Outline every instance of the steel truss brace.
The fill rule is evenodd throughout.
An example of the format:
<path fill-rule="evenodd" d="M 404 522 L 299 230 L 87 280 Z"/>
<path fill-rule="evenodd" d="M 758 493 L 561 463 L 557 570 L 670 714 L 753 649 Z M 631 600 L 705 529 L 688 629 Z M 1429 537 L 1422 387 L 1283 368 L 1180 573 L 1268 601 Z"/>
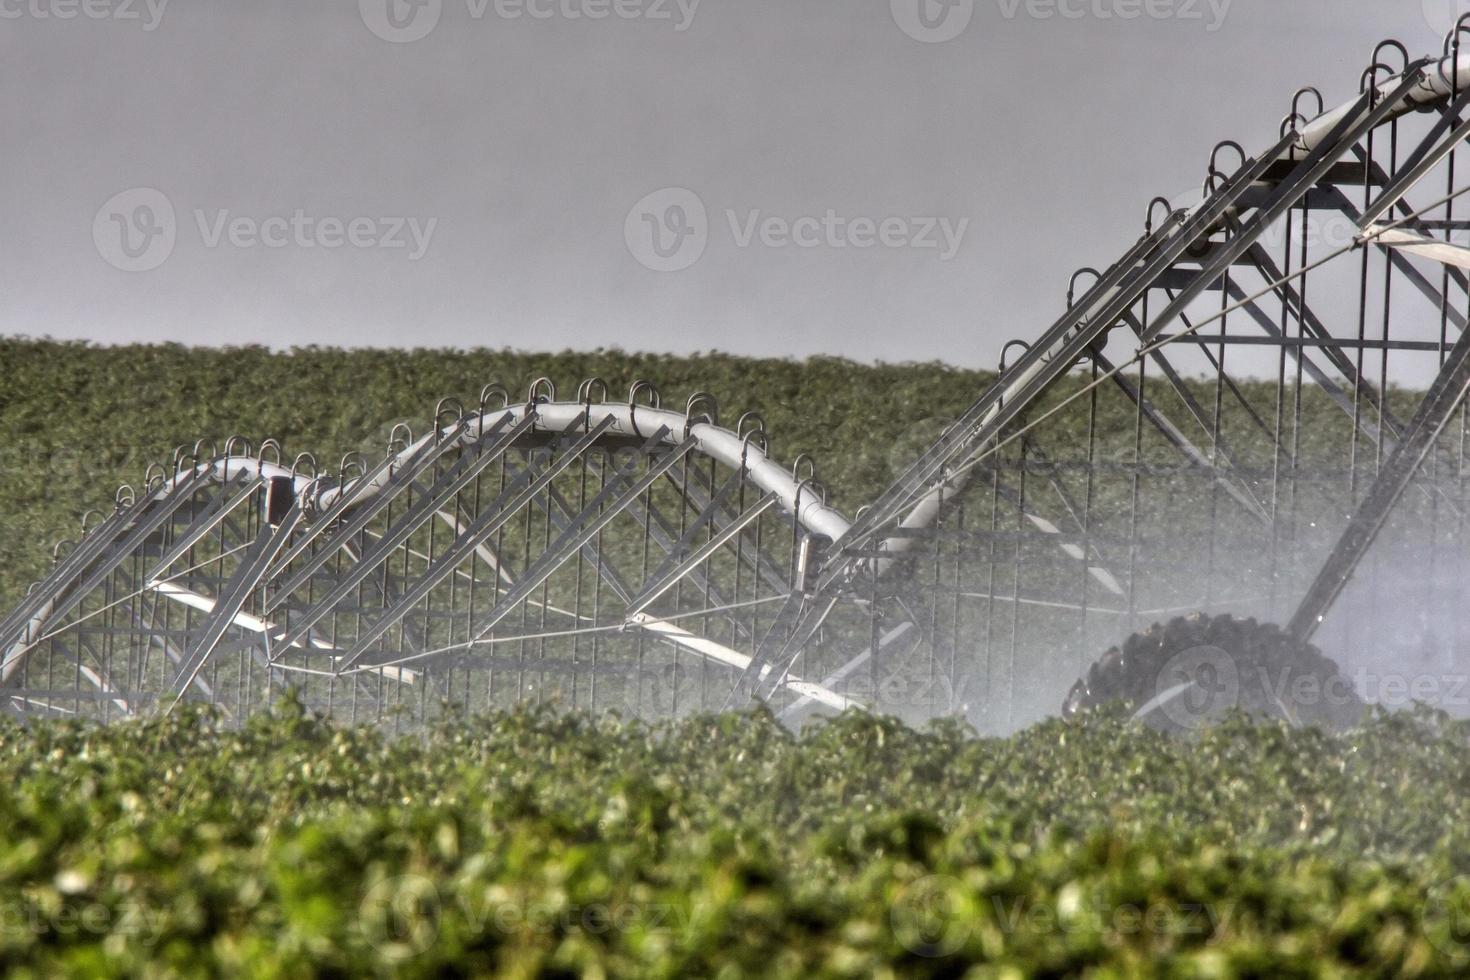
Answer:
<path fill-rule="evenodd" d="M 257 475 L 252 475 L 247 471 L 243 471 L 231 481 L 220 488 L 221 492 L 207 505 L 175 539 L 172 545 L 145 577 L 146 582 L 155 583 L 161 579 L 167 570 L 210 532 L 226 519 L 233 510 L 261 486 L 262 482 Z"/>
<path fill-rule="evenodd" d="M 566 561 L 592 539 L 624 510 L 630 501 L 643 493 L 666 471 L 686 456 L 697 445 L 698 439 L 690 435 L 678 445 L 666 450 L 656 462 L 651 460 L 645 473 L 634 481 L 629 474 L 621 472 L 601 490 L 546 552 L 521 577 L 519 581 L 471 631 L 472 640 L 479 640 L 545 581 Z M 668 429 L 662 427 L 654 438 L 661 442 Z"/>
<path fill-rule="evenodd" d="M 651 540 L 667 555 L 675 554 L 677 530 L 672 522 L 657 507 L 651 499 L 639 498 L 629 503 L 627 510 L 630 517 L 646 529 Z M 690 564 L 686 575 L 696 589 L 708 595 L 716 606 L 728 605 L 729 599 L 705 574 L 701 566 Z M 737 632 L 745 635 L 750 629 L 733 614 L 727 618 Z M 632 604 L 633 596 L 630 590 L 619 591 L 615 586 L 615 591 L 626 604 Z M 776 588 L 784 592 L 789 586 L 782 579 Z M 691 487 L 690 498 L 698 505 L 698 500 Z M 751 556 L 748 547 L 745 552 L 748 561 Z M 761 554 L 760 561 L 764 563 L 766 558 Z M 565 524 L 558 523 L 559 531 Z M 722 520 L 728 521 L 730 517 L 726 516 Z M 670 479 L 671 473 L 664 476 Z"/>
<path fill-rule="evenodd" d="M 628 615 L 639 614 L 703 563 L 744 529 L 778 502 L 777 495 L 768 493 L 692 554 L 685 553 L 699 527 L 695 527 L 679 542 L 649 586 L 630 604 Z"/>
<path fill-rule="evenodd" d="M 1173 221 L 1143 239 L 1093 285 L 1083 297 L 978 400 L 952 428 L 901 477 L 837 543 L 836 550 L 862 543 L 881 529 L 955 458 L 989 442 L 1065 373 L 1186 253 L 1269 168 L 1294 145 L 1297 133 L 1287 133 L 1269 153 L 1248 163 L 1177 226 Z M 1315 171 L 1323 154 L 1349 131 L 1356 131 L 1353 112 L 1335 127 L 1333 137 L 1315 150 L 1302 167 Z M 848 562 L 834 562 L 822 575 L 818 589 L 826 590 L 846 573 Z"/>
<path fill-rule="evenodd" d="M 1183 290 L 1150 324 L 1140 340 L 1149 344 L 1203 292 L 1207 284 L 1217 279 L 1256 242 L 1264 230 L 1284 215 L 1328 173 L 1339 158 L 1394 111 L 1423 77 L 1422 63 L 1404 74 L 1394 91 L 1373 105 L 1371 92 L 1365 93 L 1335 127 L 1331 136 L 1320 144 L 1278 184 L 1261 205 L 1242 225 L 1239 232 L 1218 245 L 1202 266 L 1201 275 Z"/>
<path fill-rule="evenodd" d="M 1351 418 L 1367 438 L 1391 452 L 1402 436 L 1404 426 L 1390 410 L 1382 393 L 1370 382 L 1363 378 L 1340 349 L 1322 348 L 1327 357 L 1379 418 L 1382 430 L 1367 418 L 1366 413 L 1356 410 L 1352 400 L 1315 365 L 1301 348 L 1291 348 L 1292 353 L 1313 377 L 1321 390 Z M 1332 334 L 1303 301 L 1299 292 L 1287 284 L 1282 284 L 1276 291 L 1303 329 L 1319 339 L 1333 339 Z M 1282 277 L 1267 252 L 1257 244 L 1249 253 L 1252 262 L 1267 282 L 1279 282 Z M 1269 336 L 1282 338 L 1280 327 L 1253 302 L 1244 307 Z M 1245 298 L 1239 286 L 1231 281 L 1229 292 L 1232 297 Z M 1441 489 L 1434 489 L 1456 513 L 1460 505 L 1446 497 Z"/>
<path fill-rule="evenodd" d="M 1319 389 L 1349 418 L 1370 442 L 1377 443 L 1382 441 L 1386 449 L 1391 449 L 1396 442 L 1399 427 L 1392 414 L 1384 409 L 1383 418 L 1384 433 L 1369 418 L 1367 413 L 1355 412 L 1352 400 L 1313 359 L 1300 346 L 1288 346 L 1287 350 L 1313 380 Z M 1267 313 L 1254 303 L 1249 303 L 1241 308 L 1272 338 L 1282 338 L 1279 326 Z M 1362 382 L 1359 390 L 1370 407 L 1376 409 L 1380 404 L 1374 388 L 1367 382 Z M 1245 298 L 1244 291 L 1232 284 L 1231 295 L 1237 301 Z"/>
<path fill-rule="evenodd" d="M 676 625 L 641 612 L 627 614 L 626 623 L 675 648 L 693 653 L 704 659 L 743 671 L 749 667 L 752 658 L 729 647 L 692 633 Z M 653 539 L 666 554 L 674 554 L 673 525 L 648 502 L 636 497 L 626 508 L 628 514 L 648 529 Z M 783 685 L 801 696 L 802 701 L 813 700 L 841 710 L 862 705 L 829 690 L 830 685 L 813 683 L 789 676 Z M 613 564 L 596 550 L 595 543 L 590 542 L 581 549 L 603 580 L 625 605 L 631 605 L 633 597 Z M 546 513 L 559 533 L 566 533 L 576 513 L 554 488 L 548 488 L 549 505 L 538 495 L 536 502 Z M 697 588 L 708 593 L 718 605 L 726 601 L 713 584 L 705 580 L 698 563 L 691 561 L 682 566 Z M 730 529 L 731 515 L 722 513 L 720 531 Z M 731 622 L 742 632 L 748 631 L 745 625 L 732 617 Z M 638 668 L 620 666 L 603 669 L 625 671 Z M 470 656 L 460 658 L 480 664 L 480 659 Z M 540 672 L 543 661 L 533 665 Z M 705 475 L 691 469 L 703 481 Z M 672 479 L 671 474 L 665 471 L 664 479 Z M 701 511 L 709 509 L 707 501 Z"/>
<path fill-rule="evenodd" d="M 441 477 L 428 495 L 422 496 L 362 555 L 358 561 L 317 604 L 300 618 L 291 623 L 287 641 L 288 646 L 304 637 L 305 633 L 381 566 L 437 509 L 454 496 L 489 464 L 497 459 L 534 420 L 534 414 L 529 413 L 516 427 L 503 434 L 491 429 L 483 438 L 497 437 L 477 455 L 467 453 Z M 283 602 L 324 564 L 334 550 L 329 547 L 321 550 L 271 598 L 265 607 L 267 613 Z M 337 539 L 347 541 L 366 526 L 357 514 Z M 405 484 L 411 481 L 410 470 L 406 469 L 393 479 L 405 478 Z M 382 497 L 374 504 L 387 502 Z"/>
<path fill-rule="evenodd" d="M 710 506 L 700 508 L 693 521 L 686 522 L 683 532 L 666 550 L 665 558 L 646 578 L 646 582 L 656 582 L 672 572 L 686 559 L 697 537 L 710 523 L 719 511 L 735 493 L 744 480 L 744 473 L 737 471 L 730 476 L 716 494 Z M 669 472 L 665 477 L 678 486 L 673 473 Z M 645 592 L 636 601 L 644 601 L 647 586 L 645 582 Z"/>
<path fill-rule="evenodd" d="M 394 474 L 376 496 L 356 509 L 351 517 L 337 528 L 324 547 L 318 550 L 308 559 L 284 582 L 268 602 L 264 612 L 270 612 L 306 583 L 337 552 L 333 542 L 349 541 L 368 526 L 375 517 L 415 481 L 420 474 L 458 444 L 458 437 L 468 425 L 462 421 L 452 432 L 437 442 L 428 442 Z M 322 533 L 331 525 L 323 520 L 317 524 L 310 536 Z M 481 443 L 490 436 L 497 435 L 501 425 L 480 436 Z M 440 483 L 453 479 L 454 469 Z M 528 411 L 526 419 L 534 419 L 534 413 Z M 466 464 L 471 457 L 467 455 L 460 462 Z"/>
<path fill-rule="evenodd" d="M 532 480 L 533 470 L 525 470 L 514 478 L 502 493 L 426 570 L 378 619 L 365 629 L 343 659 L 341 669 L 351 668 L 374 642 L 400 621 L 442 581 L 472 555 L 480 544 L 516 515 L 536 495 L 589 449 L 611 426 L 611 418 L 605 419 L 586 433 Z"/>
<path fill-rule="evenodd" d="M 1470 120 L 1461 121 L 1460 117 L 1470 103 L 1470 88 L 1466 88 L 1449 104 L 1418 146 L 1405 161 L 1395 178 L 1387 184 L 1360 219 L 1365 224 L 1375 223 L 1392 208 L 1415 185 L 1470 136 Z"/>
<path fill-rule="evenodd" d="M 71 650 L 65 643 L 57 641 L 54 646 L 64 659 L 72 663 L 78 673 L 90 683 L 104 699 L 109 700 L 125 714 L 129 714 L 132 710 L 126 693 L 120 691 L 103 672 L 100 668 L 101 660 L 85 641 L 79 638 L 79 644 L 90 652 L 93 660 L 98 663 L 99 668 L 95 669 L 87 665 L 80 654 Z M 59 700 L 66 700 L 63 695 Z"/>
<path fill-rule="evenodd" d="M 100 524 L 87 533 L 75 549 L 67 555 L 0 626 L 0 644 L 6 643 L 24 623 L 35 616 L 51 595 L 65 583 L 79 574 L 113 541 L 118 533 L 144 511 L 151 501 L 146 496 L 129 507 L 119 507 Z"/>
<path fill-rule="evenodd" d="M 784 604 L 762 640 L 754 656 L 725 700 L 722 710 L 727 710 L 745 699 L 764 700 L 782 683 L 792 663 L 827 618 L 837 601 L 836 597 L 812 597 L 795 590 Z"/>
<path fill-rule="evenodd" d="M 822 687 L 836 691 L 839 685 L 873 657 L 874 647 L 870 646 L 861 653 L 851 659 L 841 667 L 827 675 L 820 683 Z M 922 629 L 911 619 L 905 619 L 897 625 L 886 631 L 878 638 L 876 649 L 880 653 L 906 635 L 915 633 L 914 644 L 910 647 L 910 651 L 924 640 Z M 811 698 L 803 696 L 783 710 L 778 717 L 782 720 L 787 720 L 811 703 Z"/>
<path fill-rule="evenodd" d="M 1429 300 L 1436 310 L 1442 310 L 1450 323 L 1460 330 L 1466 329 L 1467 319 L 1449 304 L 1447 297 L 1403 255 L 1380 239 L 1374 239 L 1369 241 L 1407 281 Z M 1447 269 L 1450 280 L 1463 290 L 1470 288 L 1470 282 L 1458 268 Z M 1363 229 L 1360 212 L 1349 203 L 1342 210 L 1343 215 Z M 1400 202 L 1394 207 L 1402 211 L 1406 217 L 1415 213 L 1405 204 Z M 1417 218 L 1406 222 L 1400 228 L 1418 228 Z"/>
<path fill-rule="evenodd" d="M 350 505 L 354 503 L 364 490 L 375 485 L 396 463 L 408 463 L 412 460 L 400 460 L 390 452 L 373 469 L 337 488 L 336 496 L 326 510 L 313 516 L 311 526 L 278 558 L 276 568 L 272 569 L 272 578 L 280 573 L 305 552 L 320 535 L 334 529 L 337 521 Z M 426 443 L 419 452 L 441 445 L 447 450 L 452 443 L 443 442 L 439 443 Z M 349 535 L 338 534 L 339 540 Z"/>
<path fill-rule="evenodd" d="M 53 624 L 58 622 L 75 608 L 143 543 L 168 520 L 193 494 L 207 479 L 196 472 L 186 477 L 171 495 L 160 501 L 148 501 L 157 504 L 150 514 L 140 508 L 140 513 L 144 514 L 132 528 L 111 542 L 112 546 L 101 558 L 81 585 L 73 588 L 69 595 L 55 604 L 33 631 L 34 636 L 43 633 Z M 7 652 L 3 665 L 0 669 L 0 679 L 7 678 L 26 650 L 23 636 Z M 80 565 L 77 570 L 78 575 L 86 568 Z"/>
<path fill-rule="evenodd" d="M 1001 480 L 1001 467 L 989 462 L 981 468 L 991 474 L 995 492 L 1012 504 L 1042 534 L 1058 539 L 1057 546 L 1068 558 L 1082 563 L 1086 572 L 1111 593 L 1124 595 L 1123 587 L 1108 568 L 1099 548 L 1089 542 L 1077 505 L 1061 482 L 1054 465 L 1033 438 L 1027 438 L 1026 442 L 1029 452 L 1037 457 L 1049 485 L 1061 501 L 1080 536 L 1075 542 L 1067 540 L 1060 527 L 1041 514 L 1039 509 L 1024 502 L 1022 495 Z M 1091 557 L 1084 548 L 1084 544 L 1091 548 Z"/>
<path fill-rule="evenodd" d="M 1397 503 L 1430 453 L 1448 421 L 1461 404 L 1470 386 L 1470 331 L 1461 334 L 1395 450 L 1387 460 L 1290 621 L 1287 632 L 1302 642 L 1311 638 L 1353 574 Z"/>
<path fill-rule="evenodd" d="M 1299 347 L 1290 348 L 1292 354 L 1323 390 L 1351 417 L 1358 417 L 1359 427 L 1374 443 L 1384 439 L 1385 448 L 1391 447 L 1398 436 L 1401 426 L 1388 409 L 1376 387 L 1358 373 L 1351 361 L 1340 348 L 1323 346 L 1321 350 L 1323 355 L 1371 408 L 1381 415 L 1384 432 L 1362 417 L 1346 394 L 1308 356 L 1305 350 Z M 1308 305 L 1304 303 L 1299 292 L 1287 283 L 1277 287 L 1274 291 L 1304 331 L 1320 341 L 1336 339 Z M 1278 282 L 1283 278 L 1267 252 L 1257 244 L 1249 253 L 1260 274 L 1269 282 Z M 1243 307 L 1268 335 L 1276 339 L 1285 339 L 1280 327 L 1274 319 L 1253 302 Z M 1243 289 L 1232 281 L 1226 291 L 1237 302 L 1246 299 Z"/>
<path fill-rule="evenodd" d="M 1215 440 L 1216 449 L 1223 459 L 1224 466 L 1201 450 L 1120 371 L 1100 352 L 1094 351 L 1091 356 L 1171 445 L 1199 469 L 1213 474 L 1215 479 L 1242 508 L 1263 523 L 1270 523 L 1270 518 L 1264 506 L 1251 490 L 1248 482 L 1240 476 L 1237 464 L 1221 440 Z M 1157 359 L 1174 389 L 1199 424 L 1208 430 L 1208 420 L 1202 409 L 1169 363 L 1156 351 L 1153 356 Z M 1136 323 L 1130 315 L 1129 320 Z"/>
<path fill-rule="evenodd" d="M 1470 270 L 1470 249 L 1428 236 L 1394 229 L 1384 229 L 1372 224 L 1366 231 L 1374 236 L 1374 242 L 1382 247 L 1395 249 L 1458 268 Z M 1446 302 L 1445 308 L 1446 314 L 1453 312 Z"/>
<path fill-rule="evenodd" d="M 302 502 L 298 500 L 277 527 L 263 522 L 255 541 L 244 560 L 240 563 L 222 591 L 213 611 L 202 626 L 200 636 L 189 648 L 185 659 L 167 686 L 176 696 L 170 707 L 177 702 L 192 683 L 228 627 L 232 626 L 252 591 L 258 586 L 271 564 L 284 548 L 303 516 Z"/>
<path fill-rule="evenodd" d="M 746 565 L 771 588 L 779 592 L 788 591 L 790 583 L 788 579 L 762 549 L 758 547 L 748 534 L 741 534 L 736 538 L 741 556 Z M 688 496 L 692 504 L 702 510 L 714 507 L 713 519 L 717 530 L 723 530 L 735 516 L 729 509 L 722 505 L 717 507 L 713 505 L 714 486 L 710 478 L 697 467 L 691 467 L 689 471 L 690 479 L 688 485 L 681 488 Z"/>

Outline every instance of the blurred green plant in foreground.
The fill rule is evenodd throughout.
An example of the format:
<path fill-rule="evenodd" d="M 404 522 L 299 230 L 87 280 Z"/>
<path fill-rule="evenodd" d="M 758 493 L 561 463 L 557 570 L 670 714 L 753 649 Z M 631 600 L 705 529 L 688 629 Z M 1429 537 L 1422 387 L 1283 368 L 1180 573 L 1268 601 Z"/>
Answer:
<path fill-rule="evenodd" d="M 1470 903 L 1470 727 L 1424 711 L 1386 716 L 1344 736 L 1229 720 L 1182 741 L 1103 712 L 1040 725 L 1006 740 L 979 739 L 952 722 L 917 731 L 889 719 L 853 713 L 793 735 L 764 712 L 710 716 L 651 726 L 536 707 L 484 719 L 455 719 L 413 738 L 329 725 L 289 699 L 236 730 L 195 708 L 158 720 L 102 726 L 0 723 L 0 962 L 10 975 L 434 975 L 494 972 L 512 976 L 960 976 L 1064 975 L 1149 976 L 1465 975 Z"/>

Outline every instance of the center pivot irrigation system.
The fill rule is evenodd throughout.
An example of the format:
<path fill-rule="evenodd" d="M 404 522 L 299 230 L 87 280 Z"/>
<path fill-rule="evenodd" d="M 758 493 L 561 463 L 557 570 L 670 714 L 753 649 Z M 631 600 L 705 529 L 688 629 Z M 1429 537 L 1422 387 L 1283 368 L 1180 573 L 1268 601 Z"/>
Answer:
<path fill-rule="evenodd" d="M 699 393 L 674 412 L 642 381 L 618 404 L 595 378 L 566 401 L 543 379 L 521 404 L 493 385 L 470 407 L 446 398 L 423 434 L 398 428 L 383 459 L 345 458 L 334 473 L 241 439 L 179 451 L 57 549 L 55 567 L 0 624 L 0 697 L 9 711 L 107 719 L 167 712 L 182 699 L 206 699 L 237 719 L 291 685 L 310 703 L 345 720 L 407 724 L 534 699 L 655 718 L 764 701 L 787 720 L 859 706 L 914 717 L 961 713 L 983 731 L 1004 731 L 1054 710 L 1103 644 L 1183 611 L 1226 611 L 1284 623 L 1293 643 L 1315 638 L 1344 663 L 1450 662 L 1465 605 L 1470 285 L 1459 148 L 1470 133 L 1470 26 L 1462 20 L 1438 56 L 1414 61 L 1396 41 L 1379 45 L 1352 101 L 1328 112 L 1316 89 L 1298 91 L 1275 144 L 1254 157 L 1230 141 L 1214 149 L 1198 203 L 1151 202 L 1142 236 L 1112 266 L 1073 275 L 1064 315 L 1037 336 L 1010 344 L 995 381 L 884 491 L 850 520 L 828 505 L 809 459 L 778 466 L 756 414 L 722 428 L 715 399 Z"/>

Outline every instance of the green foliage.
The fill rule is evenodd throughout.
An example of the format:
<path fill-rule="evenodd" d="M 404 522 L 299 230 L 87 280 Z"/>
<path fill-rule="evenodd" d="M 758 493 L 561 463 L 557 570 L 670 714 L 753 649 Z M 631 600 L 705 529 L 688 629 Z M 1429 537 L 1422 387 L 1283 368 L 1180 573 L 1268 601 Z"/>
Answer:
<path fill-rule="evenodd" d="M 1385 717 L 1343 736 L 1232 720 L 1186 741 L 1169 738 L 1102 712 L 1075 724 L 1048 722 L 1006 740 L 978 740 L 951 723 L 916 732 L 890 719 L 853 715 L 792 735 L 764 713 L 686 719 L 657 727 L 535 708 L 473 721 L 448 716 L 439 729 L 410 739 L 324 724 L 290 700 L 236 730 L 193 708 L 163 720 L 109 726 L 0 724 L 0 966 L 13 975 L 334 975 L 961 976 L 1092 975 L 1119 976 L 1467 975 L 1470 895 L 1470 727 L 1427 714 Z M 8 608 L 47 565 L 52 540 L 76 536 L 78 517 L 182 443 L 271 436 L 332 466 L 345 450 L 381 451 L 396 420 L 421 430 L 441 395 L 473 400 L 485 382 L 503 381 L 517 393 L 545 374 L 568 396 L 582 377 L 602 375 L 617 398 L 637 376 L 655 380 L 672 406 L 700 388 L 719 396 L 725 425 L 752 408 L 763 413 L 780 460 L 812 453 L 836 503 L 851 513 L 881 487 L 985 387 L 987 376 L 934 365 L 867 366 L 841 360 L 755 361 L 715 354 L 678 358 L 603 351 L 541 355 L 494 351 L 199 350 L 0 339 L 0 607 Z M 1042 428 L 1051 446 L 1077 447 L 1091 425 L 1132 459 L 1134 411 L 1116 396 L 1097 411 L 1063 413 Z M 1343 422 L 1304 395 L 1301 453 L 1310 461 L 1330 458 L 1344 442 Z M 1259 470 L 1272 454 L 1243 438 L 1234 449 Z M 1275 392 L 1244 385 L 1254 401 L 1270 405 Z M 1166 507 L 1157 523 L 1179 533 Z M 1067 382 L 1038 411 L 1066 398 Z"/>
<path fill-rule="evenodd" d="M 1060 975 L 1090 971 L 1099 976 L 1463 975 L 1470 961 L 1456 928 L 1470 895 L 1469 727 L 1429 714 L 1382 717 L 1348 736 L 1231 721 L 1184 742 L 1105 716 L 1044 724 L 1005 741 L 974 739 L 952 722 L 917 732 L 889 719 L 853 714 L 793 736 L 764 713 L 702 717 L 654 727 L 541 709 L 450 723 L 414 739 L 330 726 L 289 700 L 237 730 L 194 708 L 149 723 L 0 725 L 0 965 L 14 975 L 392 974 L 850 976 Z"/>

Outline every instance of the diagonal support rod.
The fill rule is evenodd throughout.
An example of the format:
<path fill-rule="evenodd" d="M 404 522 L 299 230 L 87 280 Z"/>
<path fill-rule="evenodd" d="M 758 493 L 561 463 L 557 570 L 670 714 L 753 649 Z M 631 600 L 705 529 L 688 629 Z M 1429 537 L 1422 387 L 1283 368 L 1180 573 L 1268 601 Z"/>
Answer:
<path fill-rule="evenodd" d="M 1470 389 L 1470 331 L 1461 334 L 1395 450 L 1387 460 L 1290 621 L 1287 631 L 1301 642 L 1310 639 L 1350 579 L 1396 504 L 1429 454 L 1442 431 Z"/>

